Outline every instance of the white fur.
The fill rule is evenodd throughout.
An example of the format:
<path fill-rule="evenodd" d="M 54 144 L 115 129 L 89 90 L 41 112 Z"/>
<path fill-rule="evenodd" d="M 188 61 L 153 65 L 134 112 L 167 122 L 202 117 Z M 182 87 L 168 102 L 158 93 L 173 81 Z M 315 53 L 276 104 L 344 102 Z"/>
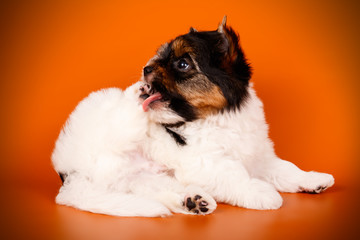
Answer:
<path fill-rule="evenodd" d="M 156 122 L 156 111 L 143 112 L 138 99 L 140 82 L 130 87 L 125 92 L 115 88 L 102 90 L 91 94 L 81 102 L 70 116 L 57 141 L 52 157 L 55 170 L 68 175 L 56 199 L 57 203 L 71 206 L 92 212 L 122 216 L 166 216 L 172 212 L 192 214 L 183 204 L 186 199 L 198 195 L 207 203 L 209 211 L 201 214 L 211 213 L 216 207 L 216 201 L 253 209 L 278 209 L 282 204 L 282 199 L 278 191 L 287 192 L 296 192 L 300 191 L 319 192 L 334 184 L 334 178 L 328 174 L 312 172 L 304 172 L 291 163 L 280 159 L 275 155 L 272 142 L 268 137 L 268 129 L 264 116 L 262 105 L 251 86 L 249 90 L 249 98 L 239 111 L 232 111 L 210 116 L 205 119 L 193 121 L 172 130 L 186 138 L 186 146 L 181 146 L 165 131 L 164 127 Z M 173 119 L 172 112 L 169 116 L 161 115 L 160 120 L 164 118 Z"/>

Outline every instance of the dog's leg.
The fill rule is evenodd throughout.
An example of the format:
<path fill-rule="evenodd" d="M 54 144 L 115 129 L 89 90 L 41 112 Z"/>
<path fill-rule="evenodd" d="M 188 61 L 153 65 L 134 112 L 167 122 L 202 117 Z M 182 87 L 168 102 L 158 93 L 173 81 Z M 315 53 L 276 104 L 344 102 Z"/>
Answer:
<path fill-rule="evenodd" d="M 319 193 L 330 187 L 334 184 L 334 179 L 332 175 L 324 173 L 320 173 L 312 171 L 308 172 L 302 170 L 292 163 L 281 159 L 276 158 L 266 162 L 257 169 L 254 174 L 268 182 L 274 185 L 276 189 L 282 192 L 298 192 Z"/>
<path fill-rule="evenodd" d="M 251 178 L 244 166 L 238 161 L 222 159 L 219 161 L 214 161 L 208 160 L 213 164 L 210 171 L 206 168 L 202 169 L 188 169 L 186 172 L 191 174 L 182 177 L 188 181 L 200 186 L 212 196 L 214 197 L 217 202 L 221 202 L 245 208 L 262 210 L 269 209 L 278 209 L 282 204 L 282 199 L 280 195 L 272 185 L 264 181 L 255 178 Z M 191 171 L 196 170 L 196 174 Z"/>
<path fill-rule="evenodd" d="M 106 187 L 102 185 L 98 185 L 86 177 L 80 176 L 77 174 L 70 174 L 66 179 L 57 196 L 56 201 L 58 204 L 70 206 L 86 211 L 97 213 L 119 216 L 135 216 L 154 217 L 171 215 L 171 213 L 167 207 L 159 201 L 146 195 L 141 195 L 136 193 L 126 192 Z"/>
<path fill-rule="evenodd" d="M 236 188 L 232 188 L 229 192 L 227 196 L 225 195 L 228 199 L 226 202 L 234 205 L 246 208 L 260 210 L 264 210 L 277 209 L 281 207 L 283 201 L 280 195 L 272 185 L 266 182 L 259 179 L 254 178 L 250 178 L 245 180 L 243 179 L 237 184 L 235 184 Z"/>

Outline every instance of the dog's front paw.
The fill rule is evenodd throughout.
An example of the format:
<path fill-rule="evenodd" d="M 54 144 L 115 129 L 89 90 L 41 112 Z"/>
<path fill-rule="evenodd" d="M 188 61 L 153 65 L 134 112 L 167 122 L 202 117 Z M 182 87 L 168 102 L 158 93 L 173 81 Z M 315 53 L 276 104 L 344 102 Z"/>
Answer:
<path fill-rule="evenodd" d="M 212 212 L 216 209 L 216 204 L 215 200 L 211 197 L 210 196 L 204 197 L 198 194 L 192 196 L 188 195 L 186 196 L 184 200 L 183 205 L 189 213 L 194 214 L 198 214 L 203 215 L 208 214 Z"/>
<path fill-rule="evenodd" d="M 236 205 L 247 208 L 251 209 L 262 210 L 266 210 L 277 209 L 281 207 L 283 201 L 281 196 L 274 187 L 266 182 L 256 179 L 251 179 L 243 190 L 242 194 L 240 196 Z"/>
<path fill-rule="evenodd" d="M 298 192 L 312 193 L 315 194 L 319 193 L 325 190 L 330 187 L 334 184 L 334 178 L 332 175 L 324 173 L 312 172 L 307 172 L 305 175 L 303 180 L 298 189 Z"/>

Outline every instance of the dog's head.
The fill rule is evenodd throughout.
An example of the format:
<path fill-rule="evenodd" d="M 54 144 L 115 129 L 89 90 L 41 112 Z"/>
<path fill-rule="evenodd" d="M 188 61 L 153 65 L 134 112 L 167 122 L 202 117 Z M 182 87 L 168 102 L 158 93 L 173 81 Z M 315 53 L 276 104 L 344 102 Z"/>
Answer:
<path fill-rule="evenodd" d="M 239 44 L 239 40 L 238 36 L 231 27 L 226 26 L 226 17 L 216 31 L 205 31 L 199 32 L 192 28 L 189 33 L 180 36 L 160 47 L 156 54 L 143 69 L 143 84 L 140 97 L 142 102 L 144 111 L 148 111 L 152 120 L 164 124 L 172 124 L 204 118 L 211 114 L 216 114 L 225 111 L 237 111 L 246 98 L 248 83 L 251 76 L 251 70 L 244 56 L 244 54 Z"/>

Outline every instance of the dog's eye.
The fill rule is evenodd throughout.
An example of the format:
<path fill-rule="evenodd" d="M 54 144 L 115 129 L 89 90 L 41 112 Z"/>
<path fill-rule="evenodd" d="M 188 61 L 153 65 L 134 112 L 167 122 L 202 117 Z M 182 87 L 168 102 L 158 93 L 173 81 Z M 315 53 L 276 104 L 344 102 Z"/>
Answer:
<path fill-rule="evenodd" d="M 189 66 L 190 65 L 186 62 L 187 61 L 183 59 L 179 61 L 178 66 L 179 69 L 187 69 Z"/>
<path fill-rule="evenodd" d="M 181 71 L 184 72 L 190 70 L 191 66 L 188 61 L 188 60 L 184 58 L 179 60 L 175 63 L 176 68 Z"/>

